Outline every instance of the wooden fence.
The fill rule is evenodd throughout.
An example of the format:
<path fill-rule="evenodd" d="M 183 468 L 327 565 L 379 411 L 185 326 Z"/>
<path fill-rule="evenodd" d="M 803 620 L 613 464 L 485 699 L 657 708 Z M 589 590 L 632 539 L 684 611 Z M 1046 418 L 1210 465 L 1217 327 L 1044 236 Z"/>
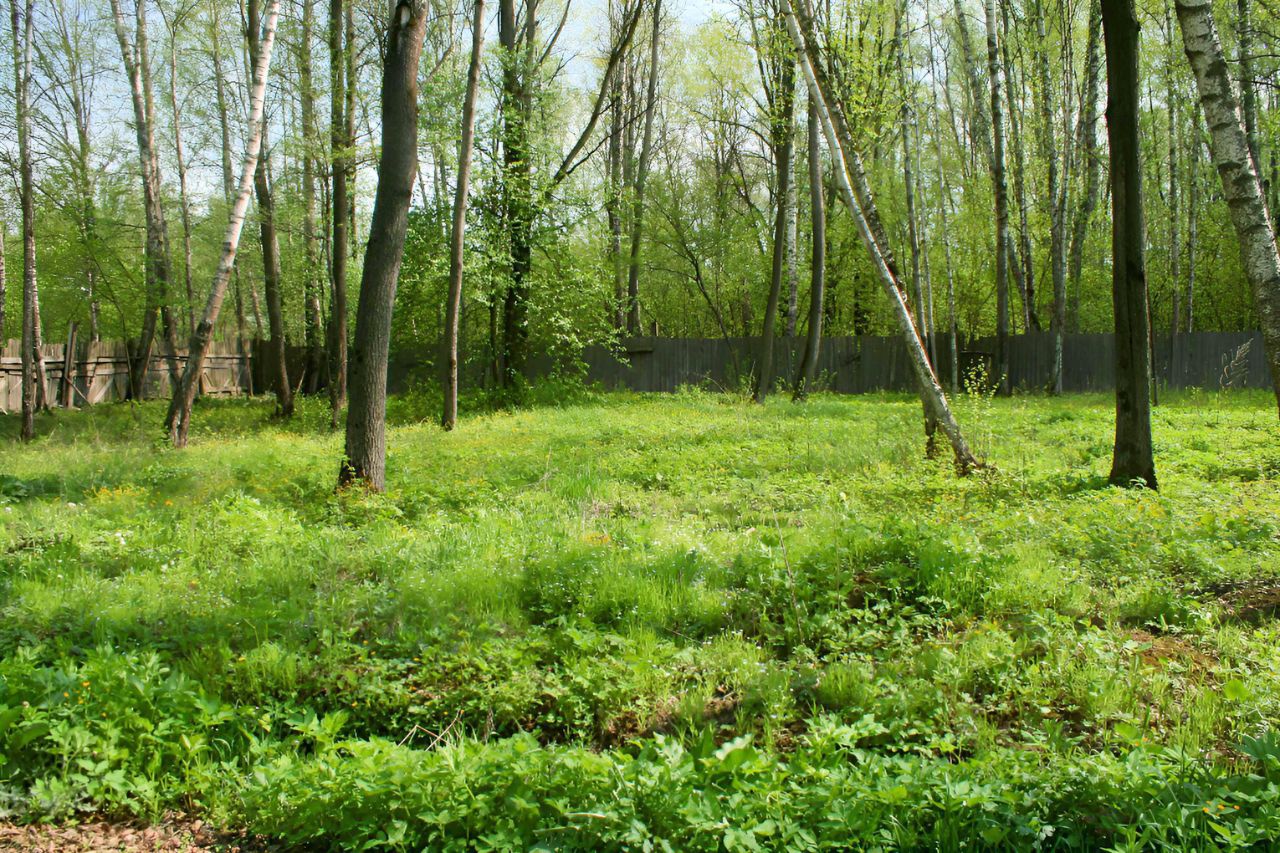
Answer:
<path fill-rule="evenodd" d="M 588 380 L 610 387 L 649 392 L 671 392 L 686 384 L 735 389 L 752 374 L 760 346 L 759 339 L 690 339 L 636 338 L 624 340 L 619 350 L 589 346 L 582 356 Z M 1154 369 L 1158 384 L 1170 388 L 1271 388 L 1261 333 L 1197 333 L 1156 339 Z M 821 348 L 817 370 L 823 387 L 838 393 L 849 394 L 914 390 L 914 377 L 905 345 L 896 337 L 859 336 L 827 338 Z M 1110 334 L 1067 335 L 1064 341 L 1064 389 L 1069 392 L 1102 391 L 1114 389 L 1114 336 Z M 1009 372 L 1013 388 L 1032 391 L 1045 389 L 1050 379 L 1053 355 L 1053 336 L 1044 332 L 1009 338 Z M 975 365 L 992 366 L 997 344 L 994 338 L 958 341 L 962 376 Z M 775 344 L 776 375 L 789 382 L 795 375 L 804 349 L 802 339 L 779 339 Z M 941 335 L 935 343 L 937 371 L 945 384 L 951 375 L 949 338 Z M 551 358 L 533 358 L 530 373 L 543 376 L 559 366 Z"/>
<path fill-rule="evenodd" d="M 752 375 L 761 344 L 758 339 L 696 339 L 630 338 L 616 348 L 589 346 L 581 356 L 589 382 L 644 392 L 671 392 L 689 384 L 722 389 L 737 388 Z M 1271 388 L 1260 333 L 1198 333 L 1157 339 L 1154 365 L 1158 383 L 1167 388 Z M 78 345 L 68 363 L 65 343 L 43 346 L 50 403 L 82 406 L 128 399 L 131 349 L 120 341 Z M 905 347 L 897 337 L 834 337 L 824 341 L 817 368 L 822 387 L 845 394 L 914 390 L 914 379 Z M 214 343 L 204 369 L 204 395 L 227 396 L 272 390 L 274 356 L 260 341 L 242 348 L 235 342 Z M 1114 388 L 1114 336 L 1109 334 L 1068 335 L 1064 342 L 1064 389 L 1070 392 L 1105 391 Z M 1035 391 L 1048 385 L 1054 344 L 1050 334 L 1012 336 L 1009 341 L 1010 380 L 1014 388 Z M 387 381 L 393 392 L 433 375 L 437 350 L 393 352 Z M 21 405 L 20 343 L 11 340 L 0 352 L 0 413 L 17 411 Z M 158 350 L 152 357 L 147 373 L 146 397 L 158 397 L 170 394 L 170 371 L 185 369 L 186 351 L 171 360 Z M 995 338 L 958 341 L 962 375 L 975 365 L 993 364 Z M 804 346 L 801 339 L 778 339 L 775 349 L 776 376 L 789 381 L 795 375 Z M 935 343 L 939 376 L 946 382 L 951 373 L 949 339 L 941 337 Z M 543 355 L 532 359 L 528 373 L 536 378 L 568 365 Z M 289 376 L 301 377 L 306 352 L 300 347 L 288 348 Z M 70 364 L 70 383 L 63 381 Z"/>
<path fill-rule="evenodd" d="M 129 346 L 121 342 L 100 341 L 75 346 L 71 360 L 67 360 L 67 343 L 47 344 L 42 347 L 47 382 L 46 393 L 51 405 L 79 407 L 128 399 L 130 369 L 134 358 Z M 232 343 L 213 343 L 203 371 L 203 393 L 208 396 L 227 396 L 240 394 L 251 388 L 252 355 Z M 10 341 L 0 352 L 0 413 L 18 411 L 21 407 L 21 347 L 19 341 Z M 146 373 L 145 397 L 166 397 L 171 393 L 170 370 L 185 370 L 186 351 L 182 350 L 171 360 L 156 347 Z"/>

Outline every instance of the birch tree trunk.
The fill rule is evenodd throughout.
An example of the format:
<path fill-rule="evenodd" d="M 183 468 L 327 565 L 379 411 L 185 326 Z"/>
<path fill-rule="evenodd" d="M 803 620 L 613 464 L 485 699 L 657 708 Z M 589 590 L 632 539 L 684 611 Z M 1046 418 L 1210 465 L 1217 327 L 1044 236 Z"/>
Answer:
<path fill-rule="evenodd" d="M 474 0 L 474 10 L 472 34 L 472 48 L 463 107 L 461 141 L 459 151 L 459 166 L 453 212 L 452 230 L 450 236 L 450 265 L 445 330 L 446 336 L 445 357 L 447 369 L 444 393 L 442 428 L 449 432 L 455 428 L 458 414 L 459 364 L 459 333 L 464 277 L 465 242 L 469 188 L 474 146 L 476 105 L 483 60 L 484 18 L 485 0 Z"/>
<path fill-rule="evenodd" d="M 275 221 L 274 195 L 269 176 L 270 152 L 267 141 L 267 121 L 264 108 L 261 130 L 260 152 L 255 171 L 255 192 L 258 204 L 259 229 L 263 260 L 264 284 L 270 336 L 269 344 L 274 362 L 273 367 L 278 417 L 291 418 L 294 410 L 293 393 L 288 371 L 283 315 L 280 252 Z M 260 0 L 247 0 L 248 43 L 251 56 L 259 54 Z"/>
<path fill-rule="evenodd" d="M 1210 133 L 1210 147 L 1240 246 L 1244 270 L 1251 286 L 1261 326 L 1274 387 L 1280 405 L 1280 255 L 1253 156 L 1250 151 L 1247 134 L 1215 24 L 1210 0 L 1174 0 L 1184 46 L 1195 76 L 1201 104 Z"/>
<path fill-rule="evenodd" d="M 252 87 L 250 94 L 249 133 L 236 196 L 229 213 L 220 260 L 201 319 L 191 340 L 186 368 L 171 401 L 166 424 L 172 442 L 176 448 L 186 447 L 192 410 L 220 312 L 232 274 L 250 199 L 262 142 L 262 128 L 266 86 L 278 21 L 280 0 L 269 0 L 258 52 L 254 62 Z"/>
<path fill-rule="evenodd" d="M 981 466 L 967 443 L 938 382 L 921 341 L 904 294 L 856 194 L 846 163 L 861 163 L 855 149 L 841 138 L 816 72 L 813 55 L 816 51 L 809 16 L 797 16 L 790 0 L 780 0 L 789 32 L 796 46 L 801 68 L 809 88 L 811 98 L 817 106 L 832 157 L 836 180 L 880 281 L 891 303 L 900 333 L 905 341 L 923 401 L 951 443 L 958 472 L 965 474 Z"/>
<path fill-rule="evenodd" d="M 807 135 L 808 171 L 810 193 L 811 237 L 810 297 L 808 310 L 806 342 L 793 399 L 797 401 L 804 399 L 811 390 L 817 375 L 817 365 L 820 354 L 823 328 L 826 272 L 826 210 L 821 151 L 821 121 L 816 100 L 810 95 L 808 107 Z"/>
<path fill-rule="evenodd" d="M 428 0 L 401 0 L 391 14 L 382 79 L 382 142 L 376 195 L 363 271 L 352 360 L 351 400 L 347 418 L 345 457 L 339 469 L 339 487 L 361 482 L 368 490 L 381 492 L 385 487 L 386 444 L 385 439 L 386 381 L 392 316 L 398 277 L 402 260 L 418 160 L 418 67 L 426 32 Z"/>
<path fill-rule="evenodd" d="M 1140 484 L 1157 489 L 1151 430 L 1151 371 L 1143 209 L 1141 150 L 1139 136 L 1139 28 L 1133 0 L 1101 0 L 1108 87 L 1107 117 L 1113 213 L 1113 292 L 1116 344 L 1116 427 L 1111 482 L 1123 486 Z"/>

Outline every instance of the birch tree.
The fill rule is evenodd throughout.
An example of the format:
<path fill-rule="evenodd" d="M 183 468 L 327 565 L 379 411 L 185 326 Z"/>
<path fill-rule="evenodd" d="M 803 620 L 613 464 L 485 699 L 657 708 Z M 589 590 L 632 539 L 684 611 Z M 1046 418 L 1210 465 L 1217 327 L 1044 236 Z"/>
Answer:
<path fill-rule="evenodd" d="M 202 316 L 191 339 L 186 367 L 172 399 L 166 423 L 173 446 L 181 448 L 187 445 L 192 410 L 220 312 L 233 271 L 254 182 L 263 136 L 263 117 L 267 81 L 276 35 L 280 0 L 269 0 L 257 53 L 254 60 L 250 99 L 248 137 L 236 195 L 230 211 L 219 262 Z"/>
<path fill-rule="evenodd" d="M 904 339 L 925 407 L 945 433 L 951 445 L 958 472 L 967 473 L 981 466 L 965 439 L 930 363 L 920 338 L 904 292 L 855 191 L 848 164 L 855 164 L 854 171 L 862 172 L 859 154 L 852 146 L 847 131 L 841 134 L 837 128 L 848 125 L 842 121 L 838 126 L 826 91 L 821 86 L 815 60 L 816 46 L 808 12 L 797 15 L 790 0 L 781 0 L 785 21 L 796 48 L 800 66 L 808 85 L 810 97 L 817 106 L 832 157 L 835 176 L 845 203 L 853 219 L 883 288 L 890 301 L 900 333 Z"/>
<path fill-rule="evenodd" d="M 1280 255 L 1244 121 L 1219 38 L 1210 0 L 1174 0 L 1185 50 L 1195 77 L 1200 103 L 1209 131 L 1210 150 L 1220 178 L 1231 221 L 1239 242 L 1243 266 L 1253 292 L 1255 307 L 1260 321 L 1273 384 L 1280 406 Z"/>

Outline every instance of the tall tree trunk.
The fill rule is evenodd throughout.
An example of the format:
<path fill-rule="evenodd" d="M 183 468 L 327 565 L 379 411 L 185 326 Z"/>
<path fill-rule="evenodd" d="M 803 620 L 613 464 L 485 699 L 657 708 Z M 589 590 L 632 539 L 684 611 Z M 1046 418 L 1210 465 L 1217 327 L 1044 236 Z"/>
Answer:
<path fill-rule="evenodd" d="M 91 163 L 91 104 L 83 83 L 90 78 L 79 38 L 73 43 L 72 27 L 64 0 L 57 0 L 51 7 L 53 23 L 65 62 L 66 76 L 64 83 L 76 133 L 74 175 L 75 190 L 79 198 L 76 222 L 80 238 L 82 272 L 88 305 L 90 336 L 91 343 L 99 340 L 99 308 L 96 283 L 98 267 L 97 254 L 97 223 L 95 193 L 96 180 Z"/>
<path fill-rule="evenodd" d="M 408 216 L 418 164 L 418 67 L 426 31 L 428 0 L 401 0 L 391 15 L 382 80 L 382 143 L 377 188 L 357 312 L 356 334 L 352 355 L 351 401 L 347 419 L 345 457 L 340 466 L 339 486 L 346 486 L 360 480 L 369 490 L 382 491 L 385 487 L 385 420 L 387 365 L 394 300 L 408 226 Z"/>
<path fill-rule="evenodd" d="M 329 354 L 332 364 L 329 384 L 331 408 L 331 426 L 336 429 L 341 413 L 347 404 L 348 351 L 347 295 L 348 245 L 348 161 L 351 143 L 346 112 L 346 70 L 345 53 L 350 49 L 354 34 L 345 27 L 345 5 L 352 0 L 330 0 L 328 33 L 331 87 L 331 123 L 330 152 L 332 240 L 330 253 L 332 302 L 330 314 L 330 337 Z"/>
<path fill-rule="evenodd" d="M 1177 95 L 1175 81 L 1176 35 L 1174 30 L 1171 5 L 1165 8 L 1165 29 L 1168 35 L 1169 54 L 1167 58 L 1166 74 L 1167 78 L 1166 105 L 1168 124 L 1168 161 L 1169 249 L 1171 313 L 1171 334 L 1176 337 L 1181 331 L 1181 267 L 1180 200 L 1178 149 Z"/>
<path fill-rule="evenodd" d="M 1068 307 L 1067 329 L 1073 332 L 1080 331 L 1080 290 L 1083 265 L 1083 252 L 1090 222 L 1099 202 L 1102 160 L 1097 144 L 1097 130 L 1098 106 L 1101 78 L 1101 14 L 1098 0 L 1091 0 L 1086 53 L 1086 68 L 1076 146 L 1084 160 L 1084 189 L 1081 203 L 1075 212 L 1068 254 L 1068 277 L 1070 289 Z"/>
<path fill-rule="evenodd" d="M 169 60 L 170 84 L 170 93 L 176 160 L 179 178 L 181 217 L 183 231 L 184 279 L 186 299 L 187 331 L 188 335 L 194 334 L 195 324 L 195 300 L 191 277 L 192 257 L 192 232 L 186 158 L 182 136 L 182 117 L 177 84 L 178 65 L 176 56 L 179 25 L 179 13 L 175 11 L 170 28 Z"/>
<path fill-rule="evenodd" d="M 297 54 L 303 139 L 303 167 L 302 184 L 304 215 L 304 310 L 306 355 L 305 370 L 307 394 L 315 394 L 323 372 L 324 352 L 321 297 L 324 291 L 320 262 L 320 237 L 317 224 L 316 169 L 319 135 L 316 112 L 311 56 L 314 34 L 314 0 L 302 0 L 301 45 Z"/>
<path fill-rule="evenodd" d="M 254 60 L 246 150 L 234 203 L 230 209 L 220 260 L 201 319 L 191 340 L 186 368 L 171 400 L 166 425 L 175 448 L 186 447 L 192 410 L 222 305 L 232 274 L 249 203 L 263 139 L 263 118 L 266 86 L 278 21 L 280 0 L 269 0 L 259 47 Z"/>
<path fill-rule="evenodd" d="M 785 336 L 790 339 L 796 337 L 798 324 L 799 276 L 798 247 L 798 182 L 794 174 L 789 184 L 789 192 L 787 200 L 787 234 L 786 245 L 787 287 L 787 300 Z"/>
<path fill-rule="evenodd" d="M 623 146 L 625 117 L 623 84 L 620 77 L 615 80 L 611 97 L 609 140 L 607 154 L 609 182 L 609 192 L 606 208 L 610 235 L 609 258 L 613 280 L 613 303 L 610 314 L 614 329 L 620 333 L 626 327 L 626 269 L 622 254 L 622 238 L 623 232 L 622 209 L 624 197 L 624 155 Z"/>
<path fill-rule="evenodd" d="M 811 222 L 811 237 L 810 296 L 805 347 L 796 382 L 795 400 L 804 399 L 811 390 L 817 375 L 817 367 L 821 349 L 826 272 L 826 211 L 821 150 L 822 128 L 816 101 L 810 96 L 808 108 L 807 143 Z"/>
<path fill-rule="evenodd" d="M 1251 0 L 1237 0 L 1240 83 L 1240 107 L 1243 119 L 1248 150 L 1252 158 L 1255 173 L 1261 176 L 1261 161 L 1258 137 L 1257 99 L 1257 85 L 1254 79 L 1253 60 L 1253 44 L 1254 26 L 1252 20 Z"/>
<path fill-rule="evenodd" d="M 787 231 L 787 198 L 790 194 L 793 175 L 792 161 L 794 149 L 794 93 L 795 89 L 794 66 L 790 57 L 783 57 L 772 107 L 774 114 L 770 116 L 771 132 L 770 143 L 774 153 L 777 186 L 775 194 L 775 213 L 773 235 L 771 275 L 761 338 L 760 360 L 754 397 L 755 402 L 762 403 L 767 397 L 773 385 L 777 317 L 785 271 Z"/>
<path fill-rule="evenodd" d="M 1140 483 L 1151 489 L 1157 488 L 1151 429 L 1151 372 L 1142 195 L 1142 169 L 1139 133 L 1139 28 L 1133 0 L 1101 0 L 1108 86 L 1107 118 L 1113 215 L 1113 294 L 1116 342 L 1116 427 L 1111 482 L 1123 486 Z"/>
<path fill-rule="evenodd" d="M 958 393 L 960 384 L 959 369 L 959 350 L 954 267 L 950 237 L 949 210 L 953 202 L 950 184 L 947 179 L 944 164 L 941 132 L 939 126 L 939 106 L 937 98 L 938 71 L 935 58 L 937 54 L 930 10 L 926 4 L 926 18 L 929 31 L 929 42 L 930 92 L 932 108 L 932 133 L 939 191 L 938 199 L 940 238 L 943 245 L 947 285 L 948 325 L 950 368 L 949 384 L 952 395 Z"/>
<path fill-rule="evenodd" d="M 145 395 L 145 378 L 150 364 L 158 313 L 163 321 L 164 333 L 169 344 L 171 373 L 176 373 L 176 334 L 167 304 L 169 283 L 171 279 L 158 157 L 155 149 L 153 112 L 147 66 L 145 0 L 137 0 L 135 42 L 130 44 L 120 0 L 111 0 L 116 35 L 130 83 L 143 190 L 146 237 L 147 294 L 140 342 L 131 380 L 131 396 L 139 400 Z"/>
<path fill-rule="evenodd" d="M 213 4 L 214 15 L 210 23 L 210 53 L 213 65 L 216 100 L 221 136 L 221 161 L 224 199 L 229 211 L 233 202 L 233 175 L 230 118 L 222 62 L 222 53 L 220 43 L 220 21 L 217 15 L 218 4 Z M 234 302 L 237 338 L 242 351 L 246 345 L 247 337 L 245 307 L 238 273 L 233 270 L 234 282 Z"/>
<path fill-rule="evenodd" d="M 1022 90 L 1025 86 L 1025 73 L 1016 98 L 1014 93 L 1016 82 L 1012 76 L 1015 68 L 1010 49 L 1009 0 L 1001 0 L 1003 26 L 1001 46 L 1004 64 L 1006 100 L 1008 108 L 1008 137 L 1013 150 L 1013 194 L 1018 208 L 1018 224 L 1017 251 L 1010 255 L 1010 269 L 1021 301 L 1024 332 L 1039 331 L 1041 327 L 1036 307 L 1034 255 L 1029 226 L 1029 194 L 1027 190 L 1026 163 L 1022 117 L 1025 112 L 1022 105 Z"/>
<path fill-rule="evenodd" d="M 1047 163 L 1047 189 L 1050 218 L 1050 262 L 1053 292 L 1051 327 L 1053 335 L 1053 361 L 1049 391 L 1055 395 L 1063 392 L 1063 348 L 1067 317 L 1067 300 L 1065 242 L 1066 193 L 1064 187 L 1060 186 L 1059 155 L 1054 127 L 1056 108 L 1050 65 L 1045 16 L 1042 0 L 1037 0 L 1035 12 L 1040 93 L 1041 153 Z"/>
<path fill-rule="evenodd" d="M 644 120 L 644 128 L 639 160 L 636 169 L 636 180 L 633 199 L 631 244 L 628 277 L 627 299 L 628 303 L 627 319 L 628 331 L 633 335 L 643 334 L 639 289 L 640 259 L 644 230 L 644 209 L 645 195 L 653 150 L 654 125 L 656 120 L 659 71 L 659 55 L 662 0 L 653 0 L 652 32 Z"/>
<path fill-rule="evenodd" d="M 503 299 L 503 329 L 500 359 L 503 385 L 517 387 L 522 377 L 527 354 L 528 328 L 528 280 L 532 264 L 532 228 L 533 224 L 532 169 L 529 136 L 532 118 L 531 87 L 533 44 L 536 34 L 538 6 L 536 0 L 528 2 L 525 17 L 524 35 L 519 34 L 515 0 L 499 0 L 499 36 L 503 54 L 502 95 L 502 125 L 504 210 L 510 243 L 510 280 Z M 521 55 L 522 38 L 527 50 Z"/>
<path fill-rule="evenodd" d="M 920 339 L 902 288 L 877 238 L 869 217 L 865 215 L 846 166 L 850 162 L 861 164 L 857 151 L 840 134 L 821 85 L 814 56 L 816 49 L 808 16 L 800 18 L 795 14 L 790 0 L 780 0 L 789 32 L 796 46 L 801 68 L 808 84 L 811 98 L 817 105 L 834 163 L 834 170 L 844 199 L 883 287 L 890 300 L 900 333 L 905 341 L 923 401 L 950 441 L 958 470 L 964 474 L 979 466 L 962 433 L 936 377 Z"/>
<path fill-rule="evenodd" d="M 22 389 L 21 394 L 22 419 L 20 431 L 21 440 L 28 441 L 34 439 L 34 416 L 39 400 L 37 383 L 44 382 L 37 365 L 41 362 L 38 323 L 38 297 L 36 265 L 34 190 L 30 146 L 31 125 L 29 95 L 33 33 L 33 0 L 27 0 L 21 9 L 17 0 L 9 0 L 14 48 L 15 111 L 19 143 L 20 197 L 22 212 L 23 250 L 23 306 L 21 352 Z"/>
<path fill-rule="evenodd" d="M 1200 138 L 1201 112 L 1198 104 L 1192 107 L 1191 130 L 1189 137 L 1187 178 L 1188 184 L 1187 277 L 1184 308 L 1186 332 L 1191 333 L 1195 331 L 1196 258 L 1197 254 L 1201 142 Z"/>
<path fill-rule="evenodd" d="M 459 149 L 459 165 L 450 238 L 450 264 L 445 331 L 446 335 L 445 358 L 447 367 L 442 425 L 447 432 L 455 428 L 458 410 L 459 366 L 459 332 L 462 300 L 468 197 L 474 145 L 476 103 L 483 58 L 484 22 L 485 0 L 474 0 L 472 48 L 463 107 L 461 141 Z"/>
<path fill-rule="evenodd" d="M 274 195 L 269 178 L 270 154 L 267 140 L 266 115 L 263 111 L 260 151 L 255 171 L 255 193 L 257 198 L 260 240 L 263 258 L 264 284 L 270 335 L 269 345 L 272 353 L 278 417 L 291 418 L 294 410 L 293 392 L 288 373 L 281 287 L 282 277 L 279 246 L 275 222 Z M 247 0 L 248 40 L 250 55 L 259 55 L 260 0 Z"/>
<path fill-rule="evenodd" d="M 900 7 L 895 21 L 898 82 L 902 99 L 900 110 L 904 183 L 908 240 L 911 268 L 911 289 L 914 311 L 920 336 L 927 341 L 929 333 L 924 321 L 926 317 L 921 278 L 920 243 L 918 231 L 912 149 L 912 120 L 911 105 L 914 99 L 909 92 L 905 55 L 908 49 L 903 20 L 907 13 L 905 4 Z"/>
<path fill-rule="evenodd" d="M 1231 220 L 1239 241 L 1244 269 L 1253 291 L 1255 306 L 1261 325 L 1274 387 L 1280 404 L 1280 255 L 1253 157 L 1249 148 L 1247 134 L 1213 18 L 1211 0 L 1175 0 L 1184 46 L 1195 76 L 1201 103 L 1210 132 L 1210 149 L 1221 180 Z"/>
<path fill-rule="evenodd" d="M 996 247 L 1009 244 L 1009 216 L 1007 187 L 1005 177 L 1004 133 L 1003 126 L 1000 59 L 996 18 L 996 0 L 985 0 L 988 66 L 991 92 L 991 111 L 993 151 L 991 160 L 996 222 Z M 1002 393 L 1010 393 L 1008 353 L 1009 317 L 1008 263 L 1009 253 L 996 251 L 997 330 L 996 381 Z"/>
<path fill-rule="evenodd" d="M 7 294 L 7 289 L 5 259 L 5 232 L 8 225 L 0 218 L 0 351 L 6 346 L 5 325 L 6 316 L 5 309 Z"/>

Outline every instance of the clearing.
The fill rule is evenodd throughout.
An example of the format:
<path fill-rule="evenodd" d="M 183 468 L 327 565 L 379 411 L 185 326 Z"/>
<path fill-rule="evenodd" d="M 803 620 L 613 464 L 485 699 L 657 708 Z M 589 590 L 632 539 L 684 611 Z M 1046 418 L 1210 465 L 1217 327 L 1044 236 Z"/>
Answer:
<path fill-rule="evenodd" d="M 1107 488 L 1112 409 L 1106 397 L 961 399 L 960 416 L 999 471 L 963 480 L 920 454 L 919 402 L 891 396 L 750 405 L 736 398 L 689 392 L 671 397 L 582 394 L 560 406 L 478 417 L 447 436 L 434 427 L 434 400 L 392 400 L 388 495 L 334 494 L 340 441 L 321 402 L 305 400 L 294 423 L 273 424 L 266 401 L 202 402 L 190 450 L 164 449 L 161 403 L 52 416 L 33 445 L 17 445 L 11 420 L 0 431 L 0 820 L 155 822 L 176 811 L 288 846 L 349 849 L 375 843 L 395 849 L 675 849 L 944 848 L 968 839 L 997 848 L 1265 847 L 1280 830 L 1280 622 L 1280 429 L 1266 394 L 1177 395 L 1154 414 L 1161 494 Z"/>

